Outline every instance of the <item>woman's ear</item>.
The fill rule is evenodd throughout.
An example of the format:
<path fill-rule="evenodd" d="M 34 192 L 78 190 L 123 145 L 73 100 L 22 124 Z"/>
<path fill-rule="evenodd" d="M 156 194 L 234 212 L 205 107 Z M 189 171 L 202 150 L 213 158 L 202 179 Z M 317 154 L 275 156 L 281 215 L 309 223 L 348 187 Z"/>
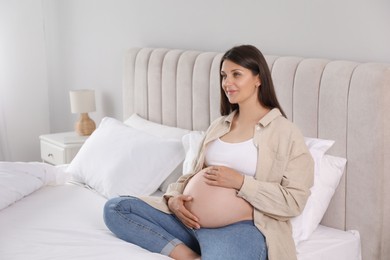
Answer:
<path fill-rule="evenodd" d="M 259 87 L 261 84 L 261 80 L 258 74 L 257 78 L 256 87 Z"/>
<path fill-rule="evenodd" d="M 256 85 L 257 89 L 261 84 L 261 81 L 259 79 L 257 83 L 256 81 Z"/>

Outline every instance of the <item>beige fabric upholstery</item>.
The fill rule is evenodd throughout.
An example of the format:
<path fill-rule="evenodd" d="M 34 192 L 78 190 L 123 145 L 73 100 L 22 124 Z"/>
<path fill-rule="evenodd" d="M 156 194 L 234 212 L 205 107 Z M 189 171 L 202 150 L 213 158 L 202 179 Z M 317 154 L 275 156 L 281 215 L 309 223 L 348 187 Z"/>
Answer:
<path fill-rule="evenodd" d="M 346 61 L 331 61 L 323 59 L 309 59 L 297 57 L 265 56 L 271 69 L 278 97 L 289 119 L 295 122 L 301 129 L 305 136 L 336 140 L 335 146 L 330 150 L 330 154 L 346 157 L 348 160 L 347 169 L 324 218 L 321 224 L 345 230 L 356 229 L 361 233 L 363 259 L 390 259 L 390 98 L 390 65 L 370 63 L 362 64 Z M 219 116 L 219 64 L 222 53 L 144 48 L 135 48 L 128 51 L 125 61 L 123 89 L 124 120 L 135 112 L 141 116 L 155 122 L 188 129 L 203 130 L 207 128 L 211 121 Z"/>

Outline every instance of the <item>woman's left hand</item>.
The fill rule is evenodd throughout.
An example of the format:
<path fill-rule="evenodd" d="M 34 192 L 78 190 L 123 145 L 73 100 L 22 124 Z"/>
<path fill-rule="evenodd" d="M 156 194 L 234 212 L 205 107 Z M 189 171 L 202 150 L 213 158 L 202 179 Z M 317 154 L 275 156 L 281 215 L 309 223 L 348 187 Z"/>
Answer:
<path fill-rule="evenodd" d="M 243 184 L 244 180 L 244 176 L 239 173 L 236 171 L 228 167 L 222 166 L 210 166 L 206 168 L 205 167 L 204 172 L 205 182 L 209 185 L 213 186 L 217 186 L 239 190 Z"/>

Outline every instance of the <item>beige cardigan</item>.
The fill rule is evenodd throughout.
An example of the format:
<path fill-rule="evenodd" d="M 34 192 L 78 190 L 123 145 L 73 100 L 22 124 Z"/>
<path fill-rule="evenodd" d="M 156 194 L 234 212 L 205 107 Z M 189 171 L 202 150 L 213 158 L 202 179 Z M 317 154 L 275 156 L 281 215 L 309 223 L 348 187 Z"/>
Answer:
<path fill-rule="evenodd" d="M 292 236 L 292 231 L 289 219 L 301 213 L 310 194 L 310 188 L 313 184 L 314 168 L 314 162 L 304 142 L 304 138 L 296 126 L 281 115 L 279 109 L 273 109 L 259 121 L 255 128 L 253 141 L 258 150 L 258 162 L 255 177 L 245 176 L 243 185 L 236 195 L 246 199 L 254 208 L 254 223 L 266 238 L 269 260 L 285 260 L 296 259 L 295 245 Z M 204 152 L 207 144 L 229 132 L 232 120 L 235 112 L 228 115 L 215 120 L 208 129 L 194 169 L 194 173 L 182 176 L 177 182 L 170 185 L 164 197 L 182 193 L 190 178 L 204 167 Z M 167 213 L 171 213 L 167 207 L 165 199 L 148 197 L 143 199 L 153 206 Z"/>

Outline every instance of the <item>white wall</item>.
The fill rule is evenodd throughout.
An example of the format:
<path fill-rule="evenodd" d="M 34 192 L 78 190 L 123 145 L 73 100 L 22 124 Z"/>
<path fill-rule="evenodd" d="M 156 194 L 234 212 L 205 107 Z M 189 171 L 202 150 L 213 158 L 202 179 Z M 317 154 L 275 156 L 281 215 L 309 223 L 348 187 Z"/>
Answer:
<path fill-rule="evenodd" d="M 49 132 L 49 121 L 48 90 L 45 54 L 45 46 L 42 15 L 42 2 L 32 0 L 0 0 L 0 7 L 0 114 L 1 145 L 3 152 L 3 160 L 26 161 L 40 160 L 39 151 L 39 135 Z"/>
<path fill-rule="evenodd" d="M 336 59 L 345 59 L 363 62 L 369 61 L 390 62 L 390 0 L 329 0 L 325 1 L 313 0 L 243 0 L 239 1 L 219 0 L 202 0 L 194 1 L 172 0 L 65 0 L 43 0 L 61 11 L 55 19 L 53 30 L 58 34 L 51 44 L 55 44 L 55 51 L 50 53 L 55 69 L 49 73 L 56 76 L 50 80 L 51 125 L 54 132 L 72 128 L 76 115 L 70 115 L 67 94 L 68 89 L 91 88 L 97 89 L 97 112 L 90 114 L 97 122 L 105 115 L 121 118 L 121 88 L 122 60 L 125 50 L 130 47 L 161 47 L 218 51 L 222 52 L 236 44 L 247 43 L 257 45 L 265 54 L 290 55 Z"/>

